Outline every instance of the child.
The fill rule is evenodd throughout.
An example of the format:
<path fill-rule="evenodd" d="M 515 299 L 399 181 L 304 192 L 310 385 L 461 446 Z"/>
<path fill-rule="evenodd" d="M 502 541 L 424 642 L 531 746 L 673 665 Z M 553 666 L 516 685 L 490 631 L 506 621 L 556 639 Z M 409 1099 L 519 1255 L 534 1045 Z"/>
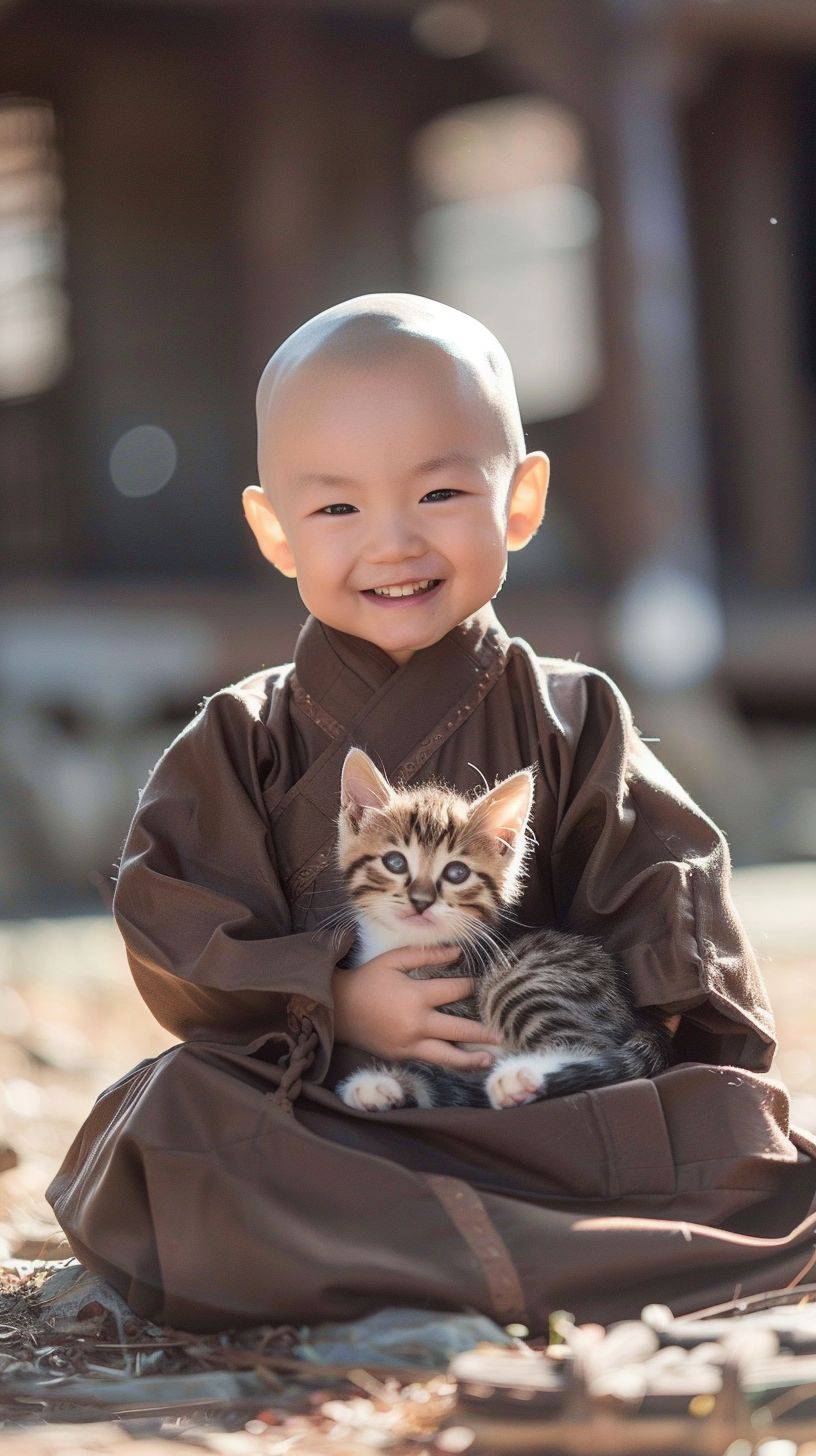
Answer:
<path fill-rule="evenodd" d="M 536 657 L 526 641 L 508 638 L 491 605 L 505 578 L 507 551 L 523 549 L 542 523 L 550 469 L 545 454 L 527 453 L 509 363 L 499 343 L 480 323 L 449 307 L 408 294 L 369 294 L 326 310 L 299 328 L 269 360 L 257 392 L 259 485 L 244 492 L 244 512 L 263 556 L 296 584 L 309 614 L 289 663 L 217 692 L 160 759 L 144 790 L 123 851 L 113 907 L 137 987 L 159 1021 L 183 1043 L 140 1064 L 100 1096 L 46 1193 L 78 1259 L 111 1281 L 139 1314 L 186 1329 L 352 1317 L 387 1304 L 474 1308 L 541 1332 L 553 1307 L 568 1307 L 580 1320 L 631 1317 L 655 1297 L 679 1311 L 797 1280 L 812 1261 L 816 1143 L 788 1125 L 786 1091 L 766 1076 L 775 1046 L 768 996 L 730 900 L 728 845 L 640 739 L 621 693 L 604 673 L 572 661 Z M 535 764 L 534 855 L 518 919 L 597 935 L 625 966 L 639 1004 L 661 1007 L 682 1061 L 663 1075 L 507 1110 L 403 1108 L 373 1115 L 347 1108 L 330 1088 L 372 1054 L 473 1067 L 484 1057 L 456 1044 L 492 1040 L 485 1026 L 435 1010 L 471 990 L 468 978 L 416 981 L 403 974 L 429 951 L 386 952 L 353 971 L 340 968 L 354 936 L 330 932 L 339 892 L 332 861 L 342 761 L 352 743 L 367 749 L 391 779 L 442 778 L 462 792 Z"/>

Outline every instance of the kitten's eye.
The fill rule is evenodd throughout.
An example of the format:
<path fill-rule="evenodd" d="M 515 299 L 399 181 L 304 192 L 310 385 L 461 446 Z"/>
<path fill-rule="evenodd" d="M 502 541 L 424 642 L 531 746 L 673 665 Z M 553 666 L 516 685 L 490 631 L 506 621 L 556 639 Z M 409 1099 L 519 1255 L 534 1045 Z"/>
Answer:
<path fill-rule="evenodd" d="M 461 883 L 468 878 L 471 872 L 468 866 L 460 861 L 454 861 L 447 864 L 442 872 L 442 877 L 447 880 L 453 883 Z"/>
<path fill-rule="evenodd" d="M 398 852 L 390 852 L 381 857 L 386 868 L 393 873 L 404 873 L 408 867 L 406 856 Z"/>

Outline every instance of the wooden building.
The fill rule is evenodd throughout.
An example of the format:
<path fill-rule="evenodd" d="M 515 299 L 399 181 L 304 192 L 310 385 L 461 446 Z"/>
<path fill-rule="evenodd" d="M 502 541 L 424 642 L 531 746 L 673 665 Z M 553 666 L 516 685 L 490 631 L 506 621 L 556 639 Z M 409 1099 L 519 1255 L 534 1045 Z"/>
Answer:
<path fill-rule="evenodd" d="M 203 694 L 265 663 L 287 659 L 303 609 L 293 589 L 259 559 L 240 512 L 240 489 L 255 479 L 254 389 L 265 360 L 292 328 L 339 299 L 386 289 L 431 294 L 479 316 L 502 338 L 515 365 L 529 448 L 547 450 L 554 468 L 546 528 L 512 566 L 500 613 L 542 651 L 592 660 L 622 678 L 647 726 L 681 722 L 666 758 L 721 815 L 748 857 L 785 851 L 785 833 L 750 832 L 763 801 L 725 789 L 711 750 L 692 751 L 702 704 L 749 768 L 764 723 L 809 726 L 816 703 L 816 8 L 802 0 L 248 0 L 133 3 L 129 0 L 0 0 L 0 604 L 0 688 L 11 747 L 0 761 L 0 780 L 26 784 L 18 813 L 35 816 L 25 874 L 52 860 L 51 884 L 115 852 L 145 766 Z M 108 758 L 105 806 L 90 812 L 85 851 L 43 850 L 48 821 L 28 758 L 36 715 L 43 741 L 69 754 Z M 77 789 L 59 839 L 67 847 Z"/>

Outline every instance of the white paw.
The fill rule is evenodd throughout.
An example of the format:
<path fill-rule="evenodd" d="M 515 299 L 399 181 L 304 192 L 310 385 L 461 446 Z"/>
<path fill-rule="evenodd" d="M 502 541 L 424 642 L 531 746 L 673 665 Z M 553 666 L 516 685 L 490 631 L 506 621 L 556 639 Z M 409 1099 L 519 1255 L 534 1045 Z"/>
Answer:
<path fill-rule="evenodd" d="M 485 1090 L 492 1107 L 498 1109 L 522 1105 L 541 1098 L 545 1091 L 548 1067 L 543 1058 L 534 1054 L 521 1054 L 501 1059 L 486 1079 Z"/>
<path fill-rule="evenodd" d="M 348 1106 L 365 1111 L 385 1111 L 403 1105 L 406 1099 L 406 1093 L 398 1081 L 388 1073 L 364 1069 L 350 1076 L 338 1088 L 338 1094 Z"/>

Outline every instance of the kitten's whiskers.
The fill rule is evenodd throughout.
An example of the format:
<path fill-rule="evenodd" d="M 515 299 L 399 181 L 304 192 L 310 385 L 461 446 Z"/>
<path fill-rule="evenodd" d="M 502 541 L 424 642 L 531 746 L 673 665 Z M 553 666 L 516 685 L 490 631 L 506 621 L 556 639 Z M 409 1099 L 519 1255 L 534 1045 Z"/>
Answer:
<path fill-rule="evenodd" d="M 481 925 L 474 932 L 478 939 L 491 953 L 494 961 L 509 967 L 510 961 L 501 944 L 498 936 L 498 932 L 489 930 Z"/>
<path fill-rule="evenodd" d="M 509 964 L 502 948 L 494 933 L 481 924 L 476 923 L 469 917 L 461 916 L 461 924 L 454 929 L 454 938 L 468 951 L 472 953 L 482 971 L 487 970 L 491 964 L 499 963 Z"/>
<path fill-rule="evenodd" d="M 331 937 L 331 942 L 335 949 L 339 948 L 344 930 L 351 928 L 357 929 L 357 921 L 354 912 L 346 906 L 342 906 L 328 916 L 316 926 L 312 934 L 316 935 L 322 931 L 326 931 L 336 921 Z"/>

